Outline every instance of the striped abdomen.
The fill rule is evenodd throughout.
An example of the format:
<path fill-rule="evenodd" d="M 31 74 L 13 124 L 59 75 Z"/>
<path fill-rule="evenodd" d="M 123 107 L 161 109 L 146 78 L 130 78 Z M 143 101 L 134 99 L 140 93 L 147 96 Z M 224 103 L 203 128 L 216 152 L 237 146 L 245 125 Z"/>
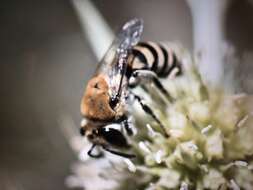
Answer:
<path fill-rule="evenodd" d="M 141 42 L 132 48 L 132 54 L 129 63 L 130 70 L 132 71 L 140 69 L 147 69 L 152 71 L 156 73 L 158 77 L 162 78 L 171 77 L 169 78 L 180 75 L 182 71 L 181 65 L 172 49 L 170 49 L 160 44 L 152 42 Z"/>

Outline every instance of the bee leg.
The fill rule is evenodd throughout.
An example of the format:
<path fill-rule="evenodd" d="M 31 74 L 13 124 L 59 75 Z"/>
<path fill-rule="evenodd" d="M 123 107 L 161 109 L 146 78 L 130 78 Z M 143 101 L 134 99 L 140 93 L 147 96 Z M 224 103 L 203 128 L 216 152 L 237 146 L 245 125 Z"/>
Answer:
<path fill-rule="evenodd" d="M 133 154 L 129 154 L 120 152 L 113 150 L 110 149 L 105 146 L 101 147 L 106 151 L 107 151 L 111 153 L 122 157 L 131 159 L 132 158 L 136 157 L 137 156 Z"/>
<path fill-rule="evenodd" d="M 166 98 L 167 97 L 172 103 L 173 99 L 169 93 L 164 87 L 160 81 L 156 73 L 152 71 L 148 70 L 141 69 L 139 70 L 135 70 L 132 75 L 130 79 L 130 87 L 132 86 L 136 86 L 138 84 L 143 84 L 151 82 L 155 83 L 154 84 Z"/>
<path fill-rule="evenodd" d="M 133 129 L 129 126 L 129 123 L 127 115 L 124 115 L 122 116 L 117 120 L 115 122 L 120 124 L 122 128 L 123 126 L 124 128 L 127 133 L 127 135 L 132 136 L 134 133 Z"/>
<path fill-rule="evenodd" d="M 129 125 L 128 120 L 124 120 L 123 123 L 123 125 L 128 135 L 131 136 L 133 135 L 133 131 L 131 127 Z"/>
<path fill-rule="evenodd" d="M 157 77 L 154 77 L 153 80 L 154 83 L 159 90 L 167 97 L 168 97 L 168 98 L 172 103 L 174 100 L 168 92 L 164 87 L 160 81 Z"/>
<path fill-rule="evenodd" d="M 99 158 L 103 157 L 103 153 L 101 152 L 95 155 L 96 154 L 92 154 L 92 152 L 96 146 L 96 144 L 93 144 L 87 153 L 90 157 L 95 158 Z"/>
<path fill-rule="evenodd" d="M 132 136 L 133 134 L 133 130 L 129 125 L 128 117 L 125 115 L 123 115 L 121 119 L 121 122 L 126 131 L 129 136 Z"/>
<path fill-rule="evenodd" d="M 170 136 L 165 129 L 165 127 L 162 123 L 157 117 L 154 113 L 152 109 L 146 104 L 145 104 L 139 96 L 132 93 L 135 99 L 138 101 L 142 108 L 145 112 L 146 113 L 152 117 L 159 125 L 162 130 L 166 136 L 167 137 L 169 137 Z"/>

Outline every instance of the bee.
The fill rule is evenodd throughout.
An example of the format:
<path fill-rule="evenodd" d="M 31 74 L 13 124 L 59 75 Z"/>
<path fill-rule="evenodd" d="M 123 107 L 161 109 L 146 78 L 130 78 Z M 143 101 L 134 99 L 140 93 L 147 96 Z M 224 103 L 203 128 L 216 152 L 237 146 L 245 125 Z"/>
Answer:
<path fill-rule="evenodd" d="M 136 155 L 120 152 L 119 149 L 125 149 L 130 147 L 125 136 L 122 131 L 114 127 L 114 124 L 117 124 L 125 129 L 127 135 L 131 136 L 134 132 L 129 125 L 127 108 L 128 104 L 127 99 L 131 96 L 139 103 L 143 110 L 157 122 L 166 136 L 169 136 L 164 126 L 148 105 L 144 103 L 142 98 L 130 90 L 137 86 L 152 82 L 165 96 L 170 98 L 169 94 L 162 84 L 159 79 L 169 77 L 181 75 L 182 71 L 181 64 L 173 51 L 157 43 L 151 42 L 140 42 L 140 38 L 143 31 L 143 21 L 140 19 L 134 19 L 127 22 L 121 29 L 96 70 L 95 75 L 89 80 L 81 101 L 81 113 L 84 118 L 80 131 L 82 135 L 86 137 L 93 144 L 87 154 L 96 158 L 102 156 L 102 153 L 97 154 L 93 154 L 93 151 L 96 146 L 100 146 L 104 150 L 117 155 L 128 158 L 132 158 Z"/>

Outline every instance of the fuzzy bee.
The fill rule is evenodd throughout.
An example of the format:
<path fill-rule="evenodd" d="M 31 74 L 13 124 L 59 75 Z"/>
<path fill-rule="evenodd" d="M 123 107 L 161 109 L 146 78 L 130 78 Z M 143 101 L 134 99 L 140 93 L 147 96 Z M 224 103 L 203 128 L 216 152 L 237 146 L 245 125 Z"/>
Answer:
<path fill-rule="evenodd" d="M 136 155 L 121 152 L 118 150 L 130 147 L 125 136 L 122 131 L 115 128 L 112 124 L 117 124 L 125 129 L 128 135 L 132 135 L 134 131 L 129 127 L 128 118 L 128 113 L 127 108 L 128 104 L 127 100 L 130 96 L 139 103 L 143 110 L 157 122 L 163 131 L 165 135 L 169 136 L 166 131 L 164 126 L 148 105 L 144 103 L 142 98 L 138 95 L 133 93 L 131 89 L 139 85 L 151 82 L 167 97 L 170 98 L 169 94 L 162 84 L 159 79 L 174 76 L 180 75 L 182 70 L 181 65 L 173 51 L 157 43 L 151 42 L 139 42 L 143 29 L 143 21 L 139 19 L 133 19 L 126 23 L 119 32 L 116 38 L 100 63 L 94 76 L 89 80 L 81 101 L 81 112 L 84 118 L 80 129 L 81 134 L 87 137 L 92 144 L 92 146 L 87 154 L 92 157 L 100 157 L 103 153 L 94 154 L 93 151 L 96 146 L 100 146 L 104 150 L 123 157 L 131 158 Z"/>

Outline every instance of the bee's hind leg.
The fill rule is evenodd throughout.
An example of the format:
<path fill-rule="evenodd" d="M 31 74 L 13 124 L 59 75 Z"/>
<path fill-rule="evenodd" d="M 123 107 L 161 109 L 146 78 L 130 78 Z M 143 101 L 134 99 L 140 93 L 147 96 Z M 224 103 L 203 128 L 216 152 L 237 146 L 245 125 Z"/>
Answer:
<path fill-rule="evenodd" d="M 150 82 L 153 82 L 154 84 L 166 98 L 167 97 L 172 103 L 173 99 L 173 98 L 165 88 L 161 82 L 160 81 L 156 73 L 152 71 L 143 69 L 138 69 L 140 70 L 136 70 L 133 72 L 129 82 L 130 83 L 129 86 L 132 87 L 133 87 L 139 84 L 146 84 Z"/>
<path fill-rule="evenodd" d="M 104 156 L 105 155 L 101 152 L 100 152 L 97 154 L 92 154 L 92 152 L 97 145 L 95 144 L 93 144 L 87 153 L 90 157 L 95 158 L 100 158 Z"/>

